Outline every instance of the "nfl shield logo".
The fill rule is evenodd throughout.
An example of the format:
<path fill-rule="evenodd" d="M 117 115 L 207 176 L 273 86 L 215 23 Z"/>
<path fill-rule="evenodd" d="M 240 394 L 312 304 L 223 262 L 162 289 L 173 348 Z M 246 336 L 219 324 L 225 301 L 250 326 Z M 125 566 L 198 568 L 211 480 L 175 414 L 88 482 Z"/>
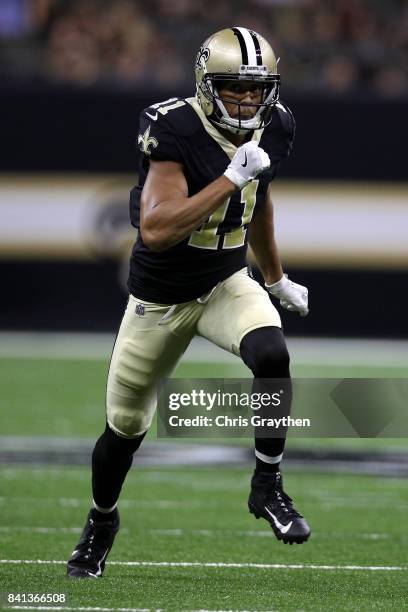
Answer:
<path fill-rule="evenodd" d="M 138 317 L 143 317 L 145 314 L 145 306 L 142 304 L 137 304 L 135 308 L 135 312 Z"/>

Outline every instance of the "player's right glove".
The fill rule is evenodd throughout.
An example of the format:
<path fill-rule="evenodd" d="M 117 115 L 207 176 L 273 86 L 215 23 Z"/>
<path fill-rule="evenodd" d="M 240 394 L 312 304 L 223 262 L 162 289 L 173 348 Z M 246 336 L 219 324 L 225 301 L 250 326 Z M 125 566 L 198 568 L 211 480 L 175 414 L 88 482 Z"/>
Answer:
<path fill-rule="evenodd" d="M 244 187 L 259 174 L 270 167 L 270 160 L 268 155 L 255 141 L 251 141 L 240 146 L 237 150 L 224 175 L 240 189 Z"/>

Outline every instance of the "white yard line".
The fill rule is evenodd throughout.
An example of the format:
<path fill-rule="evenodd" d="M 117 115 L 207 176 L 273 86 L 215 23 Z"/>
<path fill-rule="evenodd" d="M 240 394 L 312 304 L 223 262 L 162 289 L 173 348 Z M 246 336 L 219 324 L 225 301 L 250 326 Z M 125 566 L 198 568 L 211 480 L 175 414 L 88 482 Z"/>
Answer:
<path fill-rule="evenodd" d="M 44 534 L 62 534 L 81 533 L 83 529 L 82 527 L 50 527 L 28 526 L 0 526 L 0 533 L 35 533 L 43 535 Z M 125 533 L 129 533 L 129 528 L 122 528 L 121 532 Z"/>
<path fill-rule="evenodd" d="M 12 502 L 24 503 L 31 502 L 48 505 L 49 504 L 58 505 L 62 507 L 75 508 L 84 506 L 89 508 L 90 504 L 90 500 L 86 498 L 46 498 L 11 496 L 7 497 L 1 496 L 0 503 L 2 505 Z M 171 500 L 146 500 L 122 500 L 119 505 L 123 508 L 142 508 L 152 510 L 159 510 L 178 509 L 185 508 L 185 504 L 181 501 Z M 189 507 L 195 507 L 199 508 L 208 506 L 215 507 L 222 503 L 214 500 L 210 503 L 203 502 L 196 500 L 189 500 Z"/>
<path fill-rule="evenodd" d="M 329 509 L 335 507 L 360 508 L 381 509 L 389 509 L 390 505 L 389 498 L 384 500 L 361 497 L 357 499 L 349 498 L 345 498 L 342 500 L 336 498 L 332 501 L 328 495 L 326 495 L 326 501 L 319 502 L 319 509 Z M 2 496 L 0 499 L 0 505 L 5 505 L 11 502 L 23 503 L 32 502 L 45 505 L 58 505 L 62 507 L 89 507 L 90 504 L 89 499 L 81 498 L 44 498 L 38 497 Z M 152 510 L 185 509 L 185 503 L 174 500 L 122 500 L 119 507 L 126 508 L 135 508 Z M 189 500 L 189 508 L 217 508 L 221 506 L 225 507 L 226 502 L 215 499 L 207 501 L 193 500 Z M 397 502 L 392 504 L 393 509 L 404 511 L 408 510 L 408 503 L 401 502 Z M 315 504 L 315 500 L 312 500 L 308 503 Z M 233 506 L 234 502 L 228 504 Z"/>
<path fill-rule="evenodd" d="M 120 612 L 163 612 L 159 609 L 153 610 L 145 608 L 118 608 L 96 607 L 79 607 L 57 606 L 27 606 L 11 605 L 5 609 L 24 610 L 65 610 L 72 611 L 76 610 L 81 611 L 109 612 L 113 611 Z"/>
<path fill-rule="evenodd" d="M 314 364 L 358 366 L 383 367 L 407 367 L 408 357 L 408 341 L 398 340 L 311 338 L 288 337 L 287 341 L 292 357 L 292 363 L 298 365 Z M 0 357 L 31 358 L 109 360 L 115 336 L 111 334 L 79 333 L 23 332 L 0 332 Z M 187 362 L 213 362 L 241 364 L 241 360 L 201 338 L 195 338 L 183 358 Z"/>
<path fill-rule="evenodd" d="M 4 609 L 23 610 L 49 610 L 56 611 L 60 610 L 69 611 L 74 611 L 89 612 L 93 611 L 98 612 L 164 612 L 163 609 L 132 608 L 90 607 L 52 606 L 26 606 L 10 605 Z M 198 610 L 191 610 L 186 612 L 251 612 L 246 610 L 211 610 L 202 609 Z M 270 610 L 267 612 L 274 612 Z M 258 611 L 250 611 L 254 612 Z"/>
<path fill-rule="evenodd" d="M 294 570 L 323 570 L 334 571 L 338 570 L 345 571 L 408 571 L 408 566 L 377 566 L 355 565 L 330 565 L 308 564 L 271 564 L 249 563 L 200 562 L 170 562 L 164 561 L 160 562 L 146 561 L 110 561 L 109 565 L 114 566 L 141 567 L 166 567 L 203 568 L 226 569 L 271 569 Z M 38 560 L 0 559 L 0 564 L 11 565 L 65 565 L 66 561 L 60 560 Z"/>
<path fill-rule="evenodd" d="M 60 610 L 69 611 L 74 611 L 89 612 L 93 611 L 98 612 L 164 612 L 163 609 L 132 608 L 119 608 L 97 607 L 83 607 L 53 606 L 25 606 L 12 605 L 5 607 L 5 609 L 22 610 L 49 610 L 56 611 Z M 258 611 L 240 610 L 213 610 L 201 609 L 199 610 L 189 610 L 185 612 L 256 612 Z M 268 612 L 275 612 L 271 609 L 268 609 Z"/>
<path fill-rule="evenodd" d="M 177 528 L 175 529 L 148 529 L 132 530 L 136 533 L 139 531 L 146 535 L 169 537 L 208 537 L 212 538 L 225 537 L 229 537 L 270 538 L 273 534 L 271 529 L 267 530 L 233 530 L 187 529 Z M 78 534 L 82 532 L 82 527 L 48 527 L 26 526 L 0 526 L 0 533 L 34 533 L 43 535 L 52 534 Z M 370 533 L 326 532 L 314 533 L 314 538 L 339 538 L 343 539 L 347 537 L 355 539 L 376 540 L 385 540 L 393 537 L 388 533 Z M 129 529 L 123 527 L 120 533 L 129 533 Z M 402 539 L 406 539 L 402 536 L 396 536 Z"/>

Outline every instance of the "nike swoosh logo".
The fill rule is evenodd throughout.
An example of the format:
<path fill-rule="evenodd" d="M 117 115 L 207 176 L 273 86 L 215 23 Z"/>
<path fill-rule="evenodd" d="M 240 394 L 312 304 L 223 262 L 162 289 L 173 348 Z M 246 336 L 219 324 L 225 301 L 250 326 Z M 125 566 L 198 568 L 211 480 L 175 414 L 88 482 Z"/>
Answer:
<path fill-rule="evenodd" d="M 90 576 L 94 578 L 96 578 L 100 577 L 100 574 L 95 574 L 87 570 L 86 572 L 88 576 Z"/>
<path fill-rule="evenodd" d="M 242 165 L 240 166 L 245 167 L 247 166 L 247 155 L 245 151 L 245 163 L 240 164 Z"/>
<path fill-rule="evenodd" d="M 102 572 L 101 567 L 102 563 L 105 559 L 106 558 L 109 551 L 109 548 L 108 548 L 102 557 L 97 563 L 97 568 L 96 577 L 98 577 L 102 575 Z"/>
<path fill-rule="evenodd" d="M 158 118 L 158 114 L 157 111 L 155 115 L 152 115 L 146 111 L 146 115 L 154 121 L 156 121 Z"/>
<path fill-rule="evenodd" d="M 265 507 L 265 509 L 272 518 L 276 526 L 282 534 L 283 534 L 287 533 L 291 526 L 293 521 L 292 521 L 287 525 L 285 526 L 280 523 L 273 513 L 269 511 L 267 507 Z"/>

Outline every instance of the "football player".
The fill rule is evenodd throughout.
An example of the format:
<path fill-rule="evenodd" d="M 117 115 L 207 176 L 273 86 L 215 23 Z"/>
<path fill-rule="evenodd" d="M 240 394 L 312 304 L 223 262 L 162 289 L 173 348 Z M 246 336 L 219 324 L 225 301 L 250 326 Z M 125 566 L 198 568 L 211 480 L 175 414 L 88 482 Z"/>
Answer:
<path fill-rule="evenodd" d="M 234 27 L 217 32 L 202 44 L 196 59 L 196 96 L 187 99 L 173 98 L 151 106 L 141 113 L 138 143 L 141 151 L 139 183 L 131 192 L 131 220 L 139 230 L 130 261 L 129 299 L 113 350 L 107 385 L 107 424 L 93 451 L 92 462 L 93 507 L 90 511 L 80 540 L 69 560 L 67 570 L 70 577 L 100 577 L 119 526 L 118 498 L 133 457 L 151 424 L 156 407 L 158 380 L 170 375 L 194 336 L 200 335 L 241 358 L 261 384 L 264 379 L 284 379 L 290 388 L 289 358 L 278 313 L 268 295 L 277 296 L 283 307 L 305 316 L 308 312 L 308 293 L 306 288 L 291 281 L 283 273 L 274 236 L 273 209 L 270 185 L 281 161 L 288 156 L 292 148 L 295 126 L 291 111 L 279 101 L 280 78 L 274 51 L 261 35 L 242 27 Z M 255 435 L 255 467 L 248 504 L 251 513 L 268 521 L 278 539 L 286 543 L 302 543 L 308 539 L 311 529 L 283 489 L 280 468 L 285 439 Z M 249 243 L 265 280 L 265 289 L 249 276 L 246 267 L 246 254 Z"/>

